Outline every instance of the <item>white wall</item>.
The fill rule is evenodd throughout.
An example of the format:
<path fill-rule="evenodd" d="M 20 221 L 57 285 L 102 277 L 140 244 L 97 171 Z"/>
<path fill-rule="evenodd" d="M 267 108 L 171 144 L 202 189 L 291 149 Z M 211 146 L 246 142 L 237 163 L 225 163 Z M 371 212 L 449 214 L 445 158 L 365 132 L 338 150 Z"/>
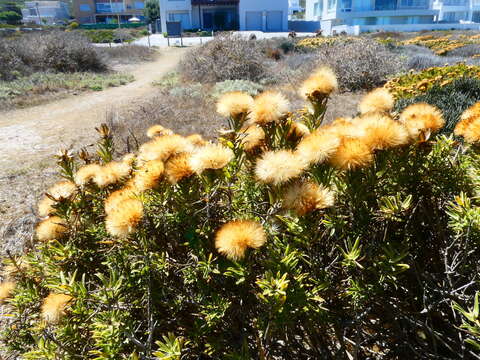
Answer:
<path fill-rule="evenodd" d="M 282 31 L 288 31 L 288 11 L 289 9 L 288 0 L 240 0 L 239 8 L 240 26 L 240 30 L 246 30 L 246 11 L 261 11 L 263 14 L 263 30 L 266 31 L 266 11 L 282 11 L 283 15 L 282 24 Z"/>
<path fill-rule="evenodd" d="M 171 12 L 188 12 L 190 16 L 190 24 L 193 24 L 191 13 L 192 6 L 190 0 L 174 0 L 176 1 L 168 0 L 159 0 L 160 4 L 160 17 L 162 30 L 160 31 L 165 32 L 166 30 L 166 23 L 168 20 L 168 14 Z"/>

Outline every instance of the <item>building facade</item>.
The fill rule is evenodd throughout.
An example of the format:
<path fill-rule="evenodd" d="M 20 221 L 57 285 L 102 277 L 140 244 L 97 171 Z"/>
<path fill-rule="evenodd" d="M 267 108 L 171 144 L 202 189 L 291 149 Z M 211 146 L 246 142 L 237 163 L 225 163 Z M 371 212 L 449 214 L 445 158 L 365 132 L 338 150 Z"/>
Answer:
<path fill-rule="evenodd" d="M 126 23 L 132 16 L 144 21 L 144 0 L 73 0 L 73 14 L 77 21 L 82 24 L 89 23 Z"/>
<path fill-rule="evenodd" d="M 479 29 L 480 15 L 480 0 L 306 0 L 306 14 L 305 19 L 311 22 L 318 21 L 320 29 L 327 35 L 344 31 L 350 34 L 355 34 L 367 31 L 410 31 L 460 29 Z"/>
<path fill-rule="evenodd" d="M 25 6 L 22 10 L 23 22 L 26 23 L 45 24 L 49 24 L 66 23 L 70 17 L 68 3 L 61 1 L 28 1 L 23 5 Z"/>
<path fill-rule="evenodd" d="M 288 31 L 288 17 L 289 5 L 288 0 L 160 0 L 160 13 L 161 31 L 166 33 L 166 25 L 167 21 L 176 21 L 180 22 L 183 30 L 191 29 L 216 30 L 253 30 L 269 32 Z"/>
<path fill-rule="evenodd" d="M 454 23 L 471 22 L 480 23 L 480 0 L 434 0 L 433 4 L 433 8 L 439 11 L 438 15 L 436 20 L 440 23 Z"/>

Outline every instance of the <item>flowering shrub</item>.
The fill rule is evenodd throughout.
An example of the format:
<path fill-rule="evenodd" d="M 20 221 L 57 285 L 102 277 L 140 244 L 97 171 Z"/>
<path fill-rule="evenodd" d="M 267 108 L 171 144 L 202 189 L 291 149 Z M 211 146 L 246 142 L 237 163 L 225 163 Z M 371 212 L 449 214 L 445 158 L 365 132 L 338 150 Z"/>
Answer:
<path fill-rule="evenodd" d="M 409 97 L 418 95 L 424 93 L 435 85 L 444 86 L 449 84 L 459 78 L 478 78 L 480 75 L 480 66 L 466 65 L 461 63 L 456 65 L 441 67 L 432 67 L 419 72 L 410 72 L 407 74 L 389 80 L 385 85 L 386 88 L 390 90 L 395 97 Z"/>
<path fill-rule="evenodd" d="M 359 104 L 360 116 L 354 119 L 338 119 L 330 125 L 322 124 L 330 94 L 339 88 L 333 72 L 321 67 L 298 90 L 307 102 L 307 108 L 290 113 L 287 99 L 279 92 L 265 92 L 254 98 L 242 92 L 227 93 L 218 102 L 218 112 L 226 117 L 229 125 L 218 142 L 206 142 L 200 135 L 180 136 L 157 124 L 146 133 L 152 139 L 141 146 L 138 152 L 113 161 L 114 145 L 109 128 L 102 125 L 96 157 L 82 151 L 77 158 L 65 151 L 57 157 L 64 180 L 50 189 L 39 205 L 39 215 L 43 217 L 36 229 L 35 246 L 21 257 L 10 256 L 5 265 L 0 294 L 11 314 L 3 338 L 9 350 L 18 352 L 23 359 L 224 359 L 253 359 L 400 358 L 410 357 L 441 358 L 474 356 L 478 342 L 478 291 L 480 212 L 478 205 L 479 164 L 476 144 L 480 139 L 480 105 L 476 105 L 465 112 L 455 132 L 473 145 L 461 144 L 445 136 L 433 137 L 445 124 L 440 110 L 426 104 L 414 104 L 394 118 L 391 112 L 394 100 L 385 88 L 372 92 Z"/>
<path fill-rule="evenodd" d="M 360 40 L 358 37 L 352 37 L 340 36 L 338 37 L 311 37 L 300 40 L 296 45 L 296 49 L 299 50 L 308 51 L 315 50 L 323 46 L 333 45 L 335 44 L 352 42 Z"/>
<path fill-rule="evenodd" d="M 478 44 L 479 36 L 475 35 L 470 37 L 466 36 L 461 36 L 457 39 L 452 39 L 451 36 L 437 37 L 432 36 L 434 35 L 424 35 L 422 36 L 414 37 L 414 38 L 403 41 L 399 44 L 406 45 L 417 45 L 426 47 L 430 49 L 437 55 L 450 55 L 450 52 L 454 52 L 456 49 L 460 49 L 469 45 L 474 44 Z"/>

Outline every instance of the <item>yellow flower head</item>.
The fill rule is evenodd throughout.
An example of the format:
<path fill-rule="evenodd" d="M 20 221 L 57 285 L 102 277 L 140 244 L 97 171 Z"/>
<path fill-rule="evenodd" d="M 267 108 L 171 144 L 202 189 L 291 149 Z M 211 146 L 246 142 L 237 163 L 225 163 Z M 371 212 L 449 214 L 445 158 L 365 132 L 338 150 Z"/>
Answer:
<path fill-rule="evenodd" d="M 186 152 L 191 152 L 196 147 L 186 138 L 176 134 L 173 135 L 158 137 L 149 142 L 142 145 L 139 150 L 139 159 L 145 161 L 156 160 L 167 161 L 170 157 Z"/>
<path fill-rule="evenodd" d="M 84 166 L 79 169 L 76 173 L 74 177 L 75 183 L 82 186 L 88 184 L 101 170 L 101 166 L 98 164 L 93 163 Z"/>
<path fill-rule="evenodd" d="M 288 111 L 289 107 L 289 102 L 281 93 L 272 91 L 267 91 L 257 96 L 254 101 L 254 105 L 252 110 L 249 115 L 250 123 L 255 123 L 261 125 L 266 124 L 272 122 L 276 122 L 286 115 Z"/>
<path fill-rule="evenodd" d="M 51 216 L 42 221 L 37 225 L 36 230 L 36 235 L 39 241 L 47 241 L 55 239 L 59 239 L 63 237 L 67 231 L 66 221 L 57 216 Z"/>
<path fill-rule="evenodd" d="M 11 297 L 16 286 L 15 282 L 9 281 L 4 282 L 0 283 L 0 304 L 1 304 L 7 299 Z"/>
<path fill-rule="evenodd" d="M 264 245 L 266 241 L 266 235 L 262 225 L 255 221 L 243 220 L 235 220 L 223 225 L 216 234 L 215 245 L 218 251 L 229 259 L 234 260 L 242 259 L 245 255 L 246 250 L 249 248 L 257 249 Z"/>
<path fill-rule="evenodd" d="M 253 106 L 254 102 L 253 98 L 249 94 L 241 92 L 236 91 L 227 93 L 220 97 L 217 103 L 217 112 L 221 115 L 225 117 L 236 117 L 240 115 L 249 113 Z"/>
<path fill-rule="evenodd" d="M 58 294 L 50 293 L 44 300 L 41 309 L 42 318 L 49 324 L 55 324 L 59 323 L 61 319 L 65 314 L 66 308 L 73 298 L 71 296 L 64 294 Z"/>
<path fill-rule="evenodd" d="M 405 126 L 409 134 L 412 139 L 417 139 L 420 137 L 427 139 L 433 133 L 439 130 L 444 126 L 445 122 L 441 113 L 436 107 L 425 103 L 418 103 L 409 106 L 402 112 L 399 119 Z"/>
<path fill-rule="evenodd" d="M 197 174 L 201 174 L 203 171 L 211 169 L 213 170 L 220 169 L 224 167 L 233 159 L 234 155 L 232 150 L 220 144 L 208 144 L 198 149 L 190 156 L 189 161 L 190 168 Z"/>
<path fill-rule="evenodd" d="M 166 163 L 165 170 L 167 180 L 172 184 L 176 184 L 182 180 L 189 177 L 195 173 L 190 166 L 190 154 L 183 153 L 179 155 L 172 158 Z"/>
<path fill-rule="evenodd" d="M 298 177 L 303 173 L 307 166 L 307 162 L 291 150 L 280 150 L 278 151 L 271 151 L 264 153 L 262 157 L 257 162 L 255 170 L 255 174 L 258 180 L 267 184 L 279 185 Z"/>
<path fill-rule="evenodd" d="M 207 144 L 207 143 L 200 134 L 193 134 L 188 136 L 185 138 L 195 146 L 203 146 Z"/>
<path fill-rule="evenodd" d="M 106 198 L 104 206 L 105 206 L 105 213 L 108 214 L 115 210 L 121 202 L 127 199 L 131 199 L 135 198 L 136 194 L 136 189 L 132 186 L 127 186 L 123 188 L 113 192 Z"/>
<path fill-rule="evenodd" d="M 465 141 L 472 143 L 478 142 L 480 139 L 480 102 L 478 102 L 472 106 L 465 111 L 461 116 L 460 120 L 457 124 L 454 130 L 455 135 L 464 137 Z"/>
<path fill-rule="evenodd" d="M 111 210 L 106 217 L 106 228 L 109 234 L 119 237 L 125 237 L 134 232 L 136 228 L 142 219 L 143 215 L 143 205 L 141 201 L 136 199 L 125 199 L 118 204 L 116 208 Z"/>
<path fill-rule="evenodd" d="M 51 197 L 45 196 L 38 204 L 38 208 L 39 216 L 46 217 L 54 212 L 53 204 L 54 205 L 56 201 L 55 201 L 50 198 L 52 197 L 58 200 L 68 198 L 73 195 L 76 190 L 76 186 L 73 182 L 69 181 L 61 181 L 52 186 L 47 192 Z"/>
<path fill-rule="evenodd" d="M 265 136 L 265 132 L 260 126 L 256 125 L 251 125 L 250 127 L 244 128 L 239 131 L 241 142 L 243 148 L 246 152 L 250 152 L 260 147 L 264 144 Z"/>
<path fill-rule="evenodd" d="M 335 152 L 340 144 L 340 139 L 337 135 L 325 130 L 322 126 L 309 135 L 303 138 L 298 145 L 296 152 L 300 158 L 304 159 L 309 164 L 317 164 L 322 163 L 330 158 Z"/>
<path fill-rule="evenodd" d="M 164 126 L 158 125 L 152 125 L 147 131 L 147 136 L 150 138 L 158 137 L 161 136 L 172 135 L 174 134 L 172 130 L 162 127 Z"/>
<path fill-rule="evenodd" d="M 287 135 L 288 138 L 299 139 L 300 139 L 309 135 L 310 131 L 306 125 L 302 123 L 298 122 L 292 122 L 291 125 L 289 132 Z"/>
<path fill-rule="evenodd" d="M 122 158 L 122 162 L 123 162 L 130 166 L 130 167 L 133 166 L 134 163 L 136 159 L 136 155 L 132 153 L 131 153 L 124 155 Z"/>
<path fill-rule="evenodd" d="M 336 77 L 334 73 L 330 68 L 326 67 L 321 67 L 306 80 L 304 82 L 300 88 L 299 92 L 301 96 L 306 98 L 322 96 L 327 96 L 338 89 L 338 82 Z"/>
<path fill-rule="evenodd" d="M 392 110 L 395 102 L 393 97 L 391 93 L 385 88 L 377 88 L 366 95 L 362 100 L 359 105 L 359 110 L 361 114 L 364 114 L 372 112 L 386 113 Z"/>
<path fill-rule="evenodd" d="M 131 171 L 131 167 L 128 163 L 121 161 L 111 161 L 101 168 L 99 172 L 93 177 L 93 182 L 101 188 L 120 182 L 123 179 L 130 175 Z"/>
<path fill-rule="evenodd" d="M 340 145 L 330 159 L 331 164 L 342 170 L 351 170 L 363 167 L 369 165 L 373 160 L 373 154 L 370 148 L 362 139 L 345 137 L 341 140 Z"/>
<path fill-rule="evenodd" d="M 283 197 L 283 206 L 288 209 L 294 210 L 300 217 L 317 209 L 322 209 L 333 206 L 334 202 L 334 193 L 322 185 L 311 182 L 296 182 L 288 187 Z"/>
<path fill-rule="evenodd" d="M 164 163 L 160 160 L 151 160 L 144 163 L 140 169 L 136 173 L 133 179 L 133 186 L 139 191 L 145 191 L 157 187 L 164 174 Z"/>
<path fill-rule="evenodd" d="M 389 117 L 378 113 L 370 113 L 359 119 L 359 125 L 365 130 L 365 134 L 363 137 L 364 142 L 373 150 L 381 150 L 407 144 L 409 140 L 409 136 L 405 126 Z"/>

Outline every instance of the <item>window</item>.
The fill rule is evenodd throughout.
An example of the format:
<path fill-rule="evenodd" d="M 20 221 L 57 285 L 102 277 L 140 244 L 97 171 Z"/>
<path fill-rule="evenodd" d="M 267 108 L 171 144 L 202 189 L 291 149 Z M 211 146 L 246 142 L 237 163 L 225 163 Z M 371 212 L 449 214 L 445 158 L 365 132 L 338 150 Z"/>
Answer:
<path fill-rule="evenodd" d="M 323 0 L 320 0 L 314 4 L 314 11 L 313 15 L 316 16 L 322 16 L 323 10 Z"/>
<path fill-rule="evenodd" d="M 348 12 L 352 11 L 352 0 L 341 0 L 341 11 L 344 12 Z"/>
<path fill-rule="evenodd" d="M 142 1 L 135 1 L 135 9 L 144 9 L 144 2 Z"/>
<path fill-rule="evenodd" d="M 400 5 L 402 7 L 407 7 L 422 8 L 426 8 L 428 7 L 428 3 L 427 0 L 401 0 Z M 452 1 L 456 1 L 458 0 L 454 0 Z M 465 0 L 460 0 L 463 1 Z M 450 0 L 446 0 L 448 1 Z"/>
<path fill-rule="evenodd" d="M 354 2 L 355 10 L 356 11 L 368 11 L 372 10 L 371 1 L 372 0 L 358 0 Z"/>
<path fill-rule="evenodd" d="M 336 0 L 328 0 L 328 10 L 330 11 L 335 9 L 336 7 Z"/>
<path fill-rule="evenodd" d="M 88 4 L 80 4 L 79 8 L 80 10 L 81 11 L 86 12 L 91 11 L 90 5 Z"/>
<path fill-rule="evenodd" d="M 376 0 L 375 3 L 375 10 L 396 10 L 397 6 L 397 1 L 395 0 Z"/>

